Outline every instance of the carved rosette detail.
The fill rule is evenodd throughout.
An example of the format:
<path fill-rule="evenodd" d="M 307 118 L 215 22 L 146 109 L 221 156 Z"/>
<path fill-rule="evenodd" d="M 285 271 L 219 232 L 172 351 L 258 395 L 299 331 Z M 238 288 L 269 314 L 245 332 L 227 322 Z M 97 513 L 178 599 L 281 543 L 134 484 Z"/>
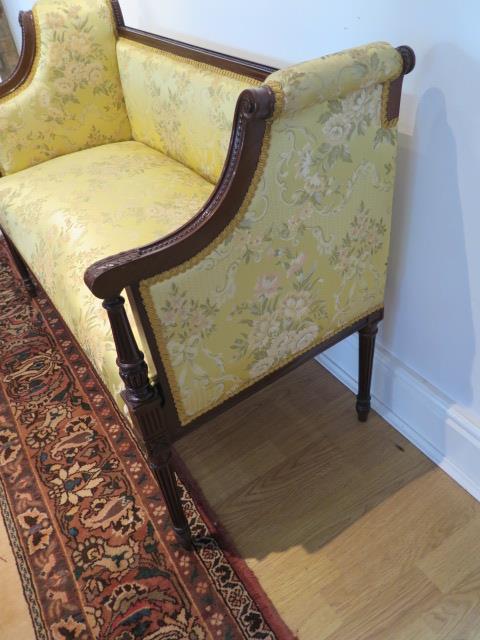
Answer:
<path fill-rule="evenodd" d="M 403 61 L 403 75 L 407 75 L 413 70 L 415 66 L 416 60 L 415 54 L 412 48 L 407 45 L 402 45 L 396 48 L 402 57 Z"/>

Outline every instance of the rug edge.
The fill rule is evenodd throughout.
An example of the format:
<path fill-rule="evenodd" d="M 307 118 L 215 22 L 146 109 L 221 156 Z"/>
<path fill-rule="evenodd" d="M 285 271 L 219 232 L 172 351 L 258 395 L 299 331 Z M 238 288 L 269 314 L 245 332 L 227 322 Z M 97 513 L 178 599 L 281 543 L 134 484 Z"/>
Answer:
<path fill-rule="evenodd" d="M 210 530 L 214 533 L 217 542 L 234 568 L 240 579 L 247 589 L 253 599 L 261 610 L 267 622 L 279 640 L 299 640 L 298 636 L 291 630 L 281 616 L 253 571 L 239 552 L 231 536 L 216 514 L 198 483 L 174 446 L 173 445 L 172 458 L 172 464 L 180 479 L 185 485 Z"/>
<path fill-rule="evenodd" d="M 267 594 L 254 573 L 248 566 L 245 560 L 238 551 L 234 542 L 227 530 L 220 522 L 200 487 L 188 468 L 178 454 L 173 443 L 172 452 L 172 460 L 174 468 L 178 473 L 180 480 L 184 483 L 209 529 L 214 535 L 217 542 L 248 592 L 278 640 L 299 640 L 298 636 L 293 633 L 281 616 Z M 137 448 L 142 456 L 145 456 L 136 438 L 133 433 L 127 417 L 122 412 L 114 400 L 110 392 L 76 338 L 70 330 L 48 295 L 38 281 L 34 273 L 32 273 L 39 291 L 56 312 L 60 320 L 67 328 L 74 342 L 94 371 L 98 382 L 103 391 L 108 397 L 114 409 L 129 431 Z M 5 245 L 7 259 L 14 275 L 19 282 L 19 286 L 22 286 L 18 271 L 4 238 L 0 231 L 0 242 Z M 36 296 L 39 311 L 47 324 L 43 311 L 38 303 L 38 296 Z"/>

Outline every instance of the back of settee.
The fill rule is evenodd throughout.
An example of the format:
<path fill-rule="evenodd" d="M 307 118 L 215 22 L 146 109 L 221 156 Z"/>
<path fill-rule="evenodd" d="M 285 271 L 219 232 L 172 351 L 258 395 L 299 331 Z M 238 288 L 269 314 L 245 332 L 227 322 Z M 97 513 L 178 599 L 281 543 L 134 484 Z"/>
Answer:
<path fill-rule="evenodd" d="M 121 81 L 127 110 L 131 125 L 133 138 L 158 150 L 186 165 L 212 183 L 216 183 L 219 179 L 228 150 L 235 108 L 238 97 L 245 88 L 256 86 L 260 83 L 251 78 L 120 37 L 117 43 L 117 54 Z"/>

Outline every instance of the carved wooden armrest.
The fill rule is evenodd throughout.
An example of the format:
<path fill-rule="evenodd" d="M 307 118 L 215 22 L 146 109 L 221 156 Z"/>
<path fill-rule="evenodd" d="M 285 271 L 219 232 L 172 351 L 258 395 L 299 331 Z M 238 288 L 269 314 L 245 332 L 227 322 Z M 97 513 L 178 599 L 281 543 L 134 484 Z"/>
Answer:
<path fill-rule="evenodd" d="M 216 406 L 318 346 L 330 336 L 366 317 L 381 313 L 385 281 L 396 150 L 396 114 L 399 92 L 391 92 L 391 84 L 401 77 L 405 66 L 399 52 L 382 42 L 273 73 L 260 88 L 243 91 L 238 102 L 231 145 L 223 174 L 211 198 L 193 219 L 177 231 L 153 244 L 97 262 L 88 269 L 84 279 L 96 297 L 111 298 L 127 287 L 136 308 L 164 389 L 172 396 L 179 425 L 193 424 Z M 191 308 L 212 316 L 206 322 L 213 329 L 189 327 Z M 255 347 L 258 315 L 273 326 L 260 342 L 267 347 Z M 183 362 L 188 348 L 191 365 Z M 186 304 L 179 317 L 175 309 Z"/>
<path fill-rule="evenodd" d="M 195 256 L 212 242 L 228 225 L 235 216 L 246 195 L 257 166 L 266 126 L 266 121 L 272 116 L 275 105 L 275 97 L 273 91 L 266 86 L 244 90 L 238 100 L 234 118 L 233 131 L 225 166 L 219 181 L 211 196 L 204 206 L 191 220 L 174 232 L 148 245 L 130 250 L 98 261 L 89 267 L 85 274 L 85 282 L 95 296 L 103 299 L 116 295 L 123 289 L 152 276 L 168 270 Z"/>

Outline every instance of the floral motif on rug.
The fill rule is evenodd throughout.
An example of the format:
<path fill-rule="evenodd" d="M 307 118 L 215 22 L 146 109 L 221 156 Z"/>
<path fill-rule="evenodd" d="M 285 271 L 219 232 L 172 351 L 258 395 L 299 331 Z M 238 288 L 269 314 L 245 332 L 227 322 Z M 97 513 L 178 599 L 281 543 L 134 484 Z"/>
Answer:
<path fill-rule="evenodd" d="M 125 420 L 118 412 L 60 317 L 43 294 L 33 301 L 26 295 L 9 261 L 4 242 L 0 238 L 0 506 L 37 638 L 56 640 L 182 640 L 293 639 L 242 561 L 233 561 L 214 539 L 209 521 L 199 509 L 180 481 L 186 512 L 197 542 L 195 552 L 186 552 L 178 545 L 158 488 Z"/>

